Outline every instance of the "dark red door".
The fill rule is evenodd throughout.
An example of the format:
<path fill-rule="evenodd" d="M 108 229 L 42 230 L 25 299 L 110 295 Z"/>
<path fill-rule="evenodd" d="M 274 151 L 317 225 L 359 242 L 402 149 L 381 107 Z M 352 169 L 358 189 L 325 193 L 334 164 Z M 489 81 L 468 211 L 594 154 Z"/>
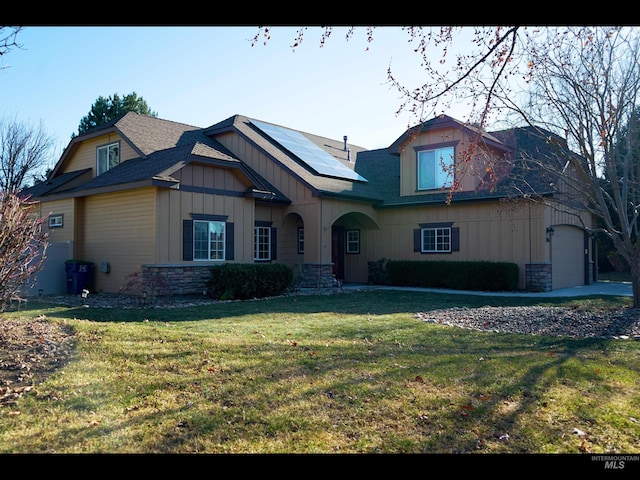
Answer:
<path fill-rule="evenodd" d="M 344 280 L 344 266 L 345 244 L 345 231 L 344 227 L 332 227 L 332 253 L 333 273 L 336 279 L 340 279 Z"/>

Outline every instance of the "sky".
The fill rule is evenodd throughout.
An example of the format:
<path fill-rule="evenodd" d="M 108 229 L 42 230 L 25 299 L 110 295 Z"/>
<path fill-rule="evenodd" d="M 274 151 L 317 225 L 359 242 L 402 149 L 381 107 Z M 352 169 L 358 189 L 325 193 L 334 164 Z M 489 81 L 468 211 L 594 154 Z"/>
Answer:
<path fill-rule="evenodd" d="M 404 85 L 412 88 L 421 85 L 424 74 L 407 32 L 400 27 L 379 27 L 374 30 L 374 41 L 367 42 L 366 27 L 356 27 L 354 35 L 346 41 L 347 27 L 335 27 L 328 41 L 320 47 L 321 27 L 310 27 L 305 31 L 302 44 L 292 49 L 298 27 L 272 27 L 270 41 L 252 46 L 251 40 L 259 31 L 258 26 L 113 27 L 27 26 L 17 36 L 19 46 L 0 58 L 0 117 L 11 117 L 30 124 L 41 124 L 55 142 L 54 164 L 77 129 L 81 119 L 88 114 L 98 97 L 122 96 L 136 92 L 160 118 L 205 128 L 237 114 L 341 141 L 346 134 L 350 143 L 370 149 L 390 146 L 416 119 L 408 112 L 396 113 L 402 104 L 401 95 L 387 83 L 387 68 L 391 67 Z M 444 112 L 462 120 L 460 112 Z"/>

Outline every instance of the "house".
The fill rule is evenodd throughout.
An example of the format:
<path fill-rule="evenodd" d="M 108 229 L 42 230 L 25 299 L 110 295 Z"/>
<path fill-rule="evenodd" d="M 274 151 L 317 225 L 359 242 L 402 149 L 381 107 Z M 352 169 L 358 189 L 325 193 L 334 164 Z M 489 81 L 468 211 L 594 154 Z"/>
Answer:
<path fill-rule="evenodd" d="M 22 192 L 37 200 L 40 216 L 47 216 L 51 244 L 37 290 L 41 293 L 63 293 L 67 279 L 63 259 L 78 259 L 95 264 L 91 288 L 96 292 L 117 293 L 134 272 L 143 271 L 154 294 L 190 294 L 204 291 L 210 267 L 225 262 L 281 262 L 292 267 L 302 287 L 332 287 L 336 278 L 348 283 L 367 283 L 370 263 L 384 258 L 395 260 L 477 260 L 515 262 L 519 267 L 519 289 L 546 290 L 591 283 L 596 277 L 596 239 L 588 233 L 596 221 L 586 213 L 554 208 L 532 200 L 522 186 L 545 178 L 530 171 L 527 179 L 514 180 L 527 151 L 543 156 L 546 142 L 525 128 L 489 133 L 481 132 L 443 114 L 408 130 L 386 149 L 366 150 L 343 140 L 332 140 L 237 114 L 205 128 L 130 113 L 72 139 L 46 180 Z M 541 192 L 553 202 L 552 190 Z M 504 202 L 517 197 L 520 202 Z"/>

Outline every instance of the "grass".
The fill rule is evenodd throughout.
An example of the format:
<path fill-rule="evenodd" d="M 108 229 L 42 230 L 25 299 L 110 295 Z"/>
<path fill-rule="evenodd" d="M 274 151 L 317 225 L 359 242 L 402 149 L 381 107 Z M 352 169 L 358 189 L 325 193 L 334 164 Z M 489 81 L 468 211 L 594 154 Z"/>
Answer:
<path fill-rule="evenodd" d="M 640 453 L 640 343 L 629 340 L 581 339 L 478 332 L 427 323 L 414 318 L 414 312 L 454 306 L 515 305 L 579 305 L 583 308 L 628 305 L 630 298 L 606 297 L 533 299 L 393 291 L 366 291 L 346 294 L 288 297 L 246 302 L 226 302 L 191 308 L 134 310 L 66 307 L 30 302 L 19 312 L 4 313 L 4 317 L 45 317 L 52 322 L 64 322 L 75 329 L 76 347 L 71 361 L 9 409 L 0 409 L 0 453 L 212 453 L 291 454 L 363 453 L 504 454 Z"/>

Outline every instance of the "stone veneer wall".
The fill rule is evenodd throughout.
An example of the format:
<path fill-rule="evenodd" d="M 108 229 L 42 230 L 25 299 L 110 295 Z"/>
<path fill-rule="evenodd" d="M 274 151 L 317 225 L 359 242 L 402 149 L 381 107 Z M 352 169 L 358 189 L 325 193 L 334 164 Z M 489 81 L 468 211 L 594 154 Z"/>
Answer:
<path fill-rule="evenodd" d="M 530 263 L 525 265 L 525 288 L 527 291 L 538 292 L 552 291 L 552 267 L 551 263 Z"/>
<path fill-rule="evenodd" d="M 207 294 L 207 283 L 210 278 L 210 270 L 213 265 L 197 265 L 169 264 L 167 265 L 142 265 L 143 290 L 149 297 L 160 296 L 198 294 Z M 315 264 L 307 263 L 300 265 L 301 278 L 299 287 L 304 288 L 331 288 L 335 286 L 333 274 L 333 264 Z"/>
<path fill-rule="evenodd" d="M 309 263 L 305 263 L 301 265 L 301 277 L 300 288 L 330 288 L 334 287 L 333 267 L 332 263 L 325 264 Z"/>
<path fill-rule="evenodd" d="M 191 265 L 173 264 L 171 265 L 142 265 L 142 272 L 144 287 L 148 295 L 152 297 L 157 296 L 199 294 L 206 294 L 207 288 L 207 283 L 210 278 L 210 273 L 211 265 L 201 265 L 203 266 Z"/>

